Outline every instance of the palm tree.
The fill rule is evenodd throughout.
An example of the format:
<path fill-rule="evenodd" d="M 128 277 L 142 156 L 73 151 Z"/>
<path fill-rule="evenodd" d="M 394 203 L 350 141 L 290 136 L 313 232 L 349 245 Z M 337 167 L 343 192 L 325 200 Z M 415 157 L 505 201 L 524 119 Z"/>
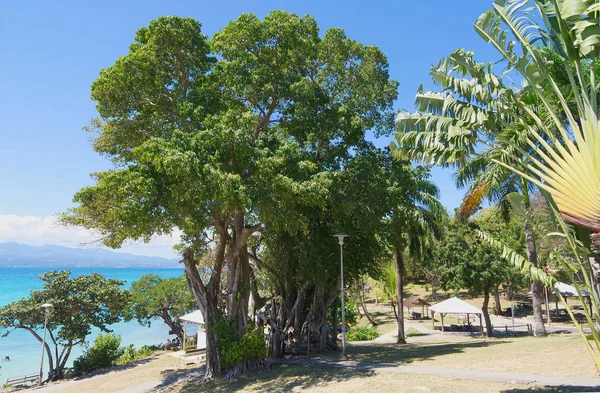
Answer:
<path fill-rule="evenodd" d="M 398 308 L 396 313 L 398 334 L 397 343 L 406 343 L 404 327 L 404 278 L 405 270 L 404 251 L 416 260 L 421 260 L 428 255 L 433 238 L 441 236 L 441 221 L 447 215 L 443 205 L 438 201 L 439 190 L 435 184 L 428 180 L 428 170 L 421 168 L 415 168 L 415 175 L 409 181 L 397 179 L 391 179 L 391 189 L 403 190 L 405 202 L 395 207 L 391 213 L 389 222 L 391 231 L 390 242 L 392 246 L 396 268 L 396 304 Z"/>
<path fill-rule="evenodd" d="M 457 50 L 434 66 L 430 74 L 434 82 L 442 88 L 442 92 L 434 93 L 420 91 L 417 96 L 417 107 L 420 112 L 416 114 L 400 113 L 398 117 L 398 156 L 427 161 L 456 168 L 455 176 L 457 187 L 469 189 L 459 210 L 459 217 L 465 218 L 474 213 L 485 199 L 499 204 L 505 214 L 508 210 L 504 197 L 513 191 L 524 195 L 528 207 L 532 183 L 523 180 L 517 175 L 495 161 L 500 160 L 522 168 L 522 160 L 517 160 L 513 144 L 520 146 L 521 129 L 515 131 L 506 128 L 513 120 L 526 114 L 517 107 L 511 107 L 505 100 L 505 96 L 510 97 L 517 95 L 513 90 L 506 88 L 492 72 L 492 65 L 474 62 L 472 53 Z M 531 287 L 535 337 L 547 336 L 543 320 L 541 282 L 532 279 Z M 526 239 L 528 259 L 534 266 L 538 266 L 535 238 L 530 224 L 526 222 L 524 229 Z M 520 92 L 528 106 L 535 107 L 538 103 L 533 96 Z"/>
<path fill-rule="evenodd" d="M 589 0 L 496 0 L 493 9 L 481 15 L 474 25 L 480 36 L 497 50 L 505 67 L 497 76 L 489 75 L 497 105 L 494 119 L 502 123 L 502 133 L 488 127 L 486 138 L 481 138 L 478 133 L 464 134 L 462 124 L 447 123 L 458 128 L 445 140 L 439 142 L 446 150 L 452 150 L 448 142 L 454 139 L 468 142 L 463 146 L 458 145 L 459 150 L 472 149 L 480 142 L 492 146 L 502 141 L 524 160 L 521 166 L 497 157 L 493 161 L 538 187 L 544 193 L 554 212 L 573 253 L 574 261 L 563 263 L 581 299 L 581 289 L 586 288 L 592 295 L 591 299 L 595 312 L 599 315 L 598 273 L 600 265 L 600 134 L 598 88 L 595 75 L 600 69 L 600 34 L 597 21 L 600 15 L 600 2 Z M 584 309 L 588 323 L 592 328 L 593 341 L 585 341 L 600 371 L 600 330 L 594 324 L 590 314 Z M 522 94 L 505 86 L 509 75 L 522 80 Z M 540 104 L 541 111 L 537 111 L 525 101 L 526 94 L 535 97 Z M 470 112 L 485 115 L 488 108 L 479 108 Z M 575 226 L 578 234 L 577 239 L 565 221 Z M 581 242 L 589 244 L 588 255 L 582 251 Z M 538 269 L 532 269 L 538 278 L 544 278 L 544 274 Z M 565 78 L 559 79 L 552 71 L 559 69 Z M 518 110 L 526 116 L 512 116 Z M 553 56 L 550 62 L 546 54 L 549 50 Z M 506 138 L 511 133 L 516 139 Z M 493 94 L 488 89 L 484 94 Z M 590 343 L 595 343 L 595 352 Z M 505 255 L 511 253 L 504 248 Z"/>

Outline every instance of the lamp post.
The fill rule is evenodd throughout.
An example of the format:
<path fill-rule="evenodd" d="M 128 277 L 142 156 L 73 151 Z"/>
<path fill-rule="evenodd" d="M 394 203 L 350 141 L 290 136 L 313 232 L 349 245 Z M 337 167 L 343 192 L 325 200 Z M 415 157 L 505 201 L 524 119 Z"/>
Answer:
<path fill-rule="evenodd" d="M 48 315 L 49 308 L 53 305 L 49 303 L 44 303 L 41 307 L 45 309 L 44 331 L 42 344 L 41 357 L 40 370 L 39 377 L 39 381 L 38 385 L 41 386 L 42 382 L 43 374 L 43 364 L 44 362 L 45 344 L 47 327 Z"/>
<path fill-rule="evenodd" d="M 345 332 L 346 328 L 345 323 L 345 310 L 344 289 L 344 285 L 343 262 L 343 252 L 344 238 L 349 236 L 343 233 L 339 233 L 334 235 L 338 240 L 340 247 L 340 256 L 341 278 L 341 300 L 342 322 L 342 356 L 345 356 L 346 348 L 346 337 Z"/>

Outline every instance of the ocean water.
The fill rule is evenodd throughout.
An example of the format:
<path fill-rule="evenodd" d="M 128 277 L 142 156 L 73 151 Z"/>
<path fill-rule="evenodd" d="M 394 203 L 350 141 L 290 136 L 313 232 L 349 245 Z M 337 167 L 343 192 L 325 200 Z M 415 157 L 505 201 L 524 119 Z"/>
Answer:
<path fill-rule="evenodd" d="M 0 387 L 4 384 L 6 378 L 39 372 L 41 349 L 41 343 L 34 338 L 30 333 L 18 328 L 5 337 L 0 337 Z M 0 267 L 0 307 L 27 296 L 30 290 L 41 288 L 41 282 L 37 276 L 53 269 L 43 268 L 10 268 Z M 116 334 L 120 334 L 122 338 L 122 345 L 134 344 L 137 348 L 143 345 L 158 344 L 173 336 L 168 336 L 169 328 L 160 320 L 155 320 L 150 328 L 139 325 L 136 321 L 116 323 L 109 328 Z M 73 276 L 95 272 L 103 274 L 106 278 L 115 278 L 126 281 L 125 288 L 129 288 L 132 282 L 137 280 L 143 275 L 151 273 L 165 278 L 182 276 L 184 272 L 181 268 L 171 269 L 155 268 L 71 268 Z M 74 347 L 69 360 L 69 364 L 83 352 L 84 347 Z M 87 339 L 91 344 L 99 330 L 95 329 Z M 48 372 L 48 362 L 45 358 L 44 373 Z M 10 361 L 2 361 L 6 356 L 10 356 Z M 188 334 L 195 334 L 191 330 Z"/>

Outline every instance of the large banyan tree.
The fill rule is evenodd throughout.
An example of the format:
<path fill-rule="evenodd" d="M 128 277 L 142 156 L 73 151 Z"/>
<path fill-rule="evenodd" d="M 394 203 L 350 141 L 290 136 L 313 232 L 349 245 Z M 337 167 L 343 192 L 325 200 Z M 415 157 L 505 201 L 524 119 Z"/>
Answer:
<path fill-rule="evenodd" d="M 389 133 L 393 126 L 392 104 L 396 96 L 397 83 L 389 79 L 387 59 L 378 48 L 360 44 L 346 37 L 342 29 L 330 29 L 321 37 L 315 19 L 275 10 L 260 21 L 254 14 L 244 14 L 207 40 L 196 20 L 177 17 L 160 17 L 138 31 L 128 53 L 102 72 L 92 86 L 92 98 L 97 104 L 98 115 L 89 128 L 97 133 L 93 143 L 94 150 L 113 159 L 114 169 L 94 174 L 95 184 L 79 191 L 73 198 L 77 206 L 63 216 L 63 222 L 96 230 L 108 247 L 120 247 L 126 240 L 148 241 L 155 235 L 181 232 L 180 249 L 188 283 L 207 322 L 207 379 L 231 369 L 242 369 L 260 363 L 260 357 L 234 356 L 231 342 L 249 340 L 249 303 L 253 273 L 248 243 L 265 230 L 287 239 L 292 245 L 302 237 L 321 235 L 319 242 L 332 242 L 330 227 L 314 220 L 324 220 L 347 165 L 357 151 L 366 147 L 366 132 Z M 331 246 L 326 254 L 315 252 L 314 277 L 334 266 Z M 321 275 L 327 282 L 320 296 L 329 300 L 335 296 L 336 271 Z M 209 262 L 199 269 L 200 258 Z"/>

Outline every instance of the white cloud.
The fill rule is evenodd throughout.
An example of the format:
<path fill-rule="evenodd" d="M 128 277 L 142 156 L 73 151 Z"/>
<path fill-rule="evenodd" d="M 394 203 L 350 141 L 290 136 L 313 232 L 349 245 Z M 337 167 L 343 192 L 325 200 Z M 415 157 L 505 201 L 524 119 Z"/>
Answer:
<path fill-rule="evenodd" d="M 0 242 L 14 242 L 31 245 L 39 245 L 50 244 L 82 248 L 96 248 L 101 247 L 96 242 L 100 235 L 82 228 L 67 227 L 60 225 L 55 216 L 43 217 L 34 216 L 0 215 Z M 173 258 L 177 256 L 172 247 L 179 242 L 181 232 L 175 231 L 172 236 L 157 236 L 149 243 L 125 244 L 119 251 L 140 255 L 157 256 L 169 258 Z"/>

